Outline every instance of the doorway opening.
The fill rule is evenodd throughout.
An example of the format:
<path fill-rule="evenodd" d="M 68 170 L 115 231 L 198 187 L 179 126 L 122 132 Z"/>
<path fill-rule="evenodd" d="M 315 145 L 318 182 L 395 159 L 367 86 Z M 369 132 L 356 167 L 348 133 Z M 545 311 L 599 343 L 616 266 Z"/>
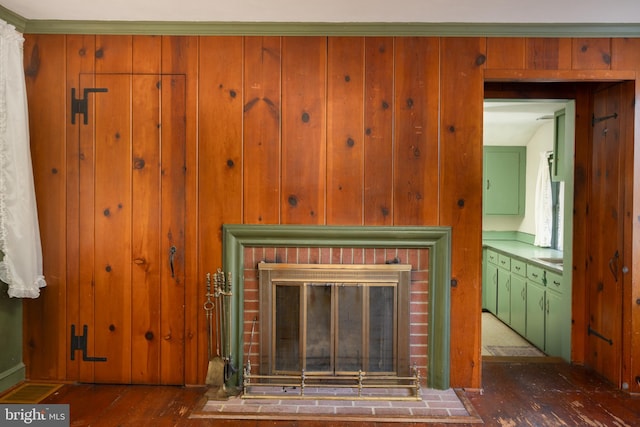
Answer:
<path fill-rule="evenodd" d="M 513 97 L 511 92 L 503 93 L 497 91 L 485 99 L 483 123 L 484 167 L 483 202 L 483 267 L 482 358 L 501 357 L 555 357 L 571 361 L 571 269 L 564 270 L 564 265 L 570 266 L 572 262 L 572 225 L 573 171 L 575 100 L 570 97 Z"/>
<path fill-rule="evenodd" d="M 492 285 L 497 291 L 495 308 L 498 315 L 503 307 L 508 307 L 511 324 L 519 295 L 525 297 L 525 334 L 532 343 L 531 331 L 541 335 L 545 353 L 575 364 L 582 364 L 623 390 L 632 390 L 637 386 L 629 380 L 634 377 L 626 369 L 623 341 L 630 333 L 623 306 L 625 288 L 632 278 L 628 276 L 631 251 L 632 224 L 624 214 L 632 209 L 632 194 L 627 189 L 633 186 L 634 113 L 635 85 L 633 81 L 616 80 L 548 83 L 524 82 L 485 82 L 485 99 L 560 100 L 567 102 L 564 115 L 554 112 L 554 142 L 549 179 L 564 182 L 564 221 L 562 225 L 563 245 L 557 248 L 562 250 L 558 257 L 519 252 L 515 247 L 490 247 L 488 230 L 483 230 L 483 306 L 492 301 Z M 509 230 L 496 232 L 493 236 L 500 244 L 515 237 Z M 509 291 L 509 298 L 500 298 L 500 288 Z M 483 196 L 483 206 L 490 206 L 486 192 Z M 558 138 L 557 129 L 564 130 L 564 138 Z M 570 119 L 576 119 L 572 133 Z M 494 272 L 498 273 L 495 282 L 491 280 Z"/>

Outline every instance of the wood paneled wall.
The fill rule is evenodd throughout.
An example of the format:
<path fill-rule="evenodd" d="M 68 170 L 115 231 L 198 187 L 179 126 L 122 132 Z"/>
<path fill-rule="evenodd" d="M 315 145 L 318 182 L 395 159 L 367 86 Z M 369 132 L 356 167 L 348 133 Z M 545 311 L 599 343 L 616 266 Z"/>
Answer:
<path fill-rule="evenodd" d="M 30 379 L 77 379 L 77 365 L 68 361 L 69 329 L 79 310 L 78 253 L 82 246 L 73 231 L 78 220 L 78 189 L 68 183 L 77 182 L 78 144 L 81 126 L 70 124 L 70 88 L 78 87 L 80 73 L 156 73 L 185 75 L 187 120 L 186 175 L 187 222 L 186 227 L 186 383 L 203 383 L 207 359 L 203 304 L 205 274 L 221 265 L 221 227 L 222 223 L 365 225 L 440 225 L 453 227 L 451 386 L 480 388 L 482 109 L 485 80 L 615 80 L 617 70 L 633 80 L 640 67 L 640 41 L 627 39 L 434 37 L 306 37 L 26 35 L 25 64 L 30 111 L 32 150 L 48 287 L 40 299 L 25 304 L 25 361 Z M 635 303 L 640 286 L 630 281 L 625 314 L 635 330 L 640 330 L 640 314 Z M 640 224 L 634 219 L 628 224 L 629 239 L 640 234 Z M 639 278 L 640 257 L 634 257 L 632 275 Z M 628 244 L 633 253 L 640 251 L 640 238 Z M 640 117 L 636 109 L 635 141 L 639 139 Z M 640 203 L 635 196 L 632 218 L 638 218 Z M 635 194 L 640 194 L 640 179 L 630 180 Z M 635 333 L 632 343 L 636 355 L 640 347 L 640 340 Z M 640 169 L 640 154 L 634 152 L 633 168 Z M 577 264 L 574 273 L 579 279 L 585 270 Z M 629 374 L 639 370 L 636 361 Z"/>

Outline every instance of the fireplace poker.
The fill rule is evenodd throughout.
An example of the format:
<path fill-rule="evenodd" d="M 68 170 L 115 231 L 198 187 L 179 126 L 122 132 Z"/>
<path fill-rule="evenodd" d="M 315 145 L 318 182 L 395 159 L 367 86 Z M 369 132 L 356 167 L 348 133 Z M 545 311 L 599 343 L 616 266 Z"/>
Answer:
<path fill-rule="evenodd" d="M 249 371 L 251 365 L 250 360 L 252 347 L 254 336 L 255 328 L 255 324 L 257 320 L 257 317 L 254 317 L 252 323 L 252 327 L 250 337 L 249 348 L 247 356 L 247 366 L 249 367 Z"/>

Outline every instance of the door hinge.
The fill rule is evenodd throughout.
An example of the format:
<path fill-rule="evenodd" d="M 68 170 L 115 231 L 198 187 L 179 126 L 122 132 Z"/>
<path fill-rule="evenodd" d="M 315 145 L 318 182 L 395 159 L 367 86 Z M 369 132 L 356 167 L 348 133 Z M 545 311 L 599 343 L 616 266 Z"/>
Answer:
<path fill-rule="evenodd" d="M 76 89 L 72 87 L 71 92 L 71 123 L 75 125 L 75 118 L 77 114 L 82 114 L 84 117 L 83 123 L 88 125 L 88 93 L 104 92 L 108 92 L 108 88 L 87 88 L 83 89 L 83 98 L 77 99 L 76 96 Z"/>
<path fill-rule="evenodd" d="M 93 357 L 87 356 L 87 346 L 88 326 L 86 325 L 83 326 L 83 334 L 79 336 L 75 334 L 75 324 L 71 324 L 71 350 L 70 359 L 75 361 L 75 350 L 82 350 L 82 360 L 92 362 L 106 362 L 108 358 L 104 357 Z"/>
<path fill-rule="evenodd" d="M 595 330 L 591 328 L 590 323 L 588 326 L 588 336 L 592 335 L 606 342 L 610 345 L 613 345 L 613 343 L 612 339 L 606 337 Z"/>
<path fill-rule="evenodd" d="M 615 119 L 618 117 L 617 113 L 613 113 L 613 114 L 601 117 L 595 117 L 595 114 L 592 115 L 592 126 L 595 126 L 595 124 L 609 119 Z"/>

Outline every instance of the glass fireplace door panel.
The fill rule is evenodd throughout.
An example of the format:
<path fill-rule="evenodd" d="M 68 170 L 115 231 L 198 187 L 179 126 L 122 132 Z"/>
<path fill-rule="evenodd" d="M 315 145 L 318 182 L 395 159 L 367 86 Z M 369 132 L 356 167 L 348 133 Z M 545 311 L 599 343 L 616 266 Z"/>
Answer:
<path fill-rule="evenodd" d="M 333 351 L 332 340 L 332 293 L 333 285 L 322 283 L 309 283 L 306 287 L 306 321 L 305 372 L 329 372 L 333 370 L 332 355 Z"/>
<path fill-rule="evenodd" d="M 274 362 L 275 370 L 279 372 L 300 372 L 301 368 L 300 363 L 300 294 L 300 286 L 280 285 L 274 287 L 275 294 L 274 301 L 275 306 L 274 315 L 274 328 L 275 332 L 274 343 Z"/>
<path fill-rule="evenodd" d="M 396 294 L 394 286 L 371 286 L 369 289 L 369 343 L 368 349 L 369 357 L 367 370 L 370 372 L 395 372 L 394 365 L 394 350 L 396 347 L 396 338 L 395 334 L 396 328 Z"/>
<path fill-rule="evenodd" d="M 336 332 L 337 340 L 336 344 L 337 348 L 336 355 L 336 372 L 355 372 L 365 369 L 363 365 L 363 295 L 364 287 L 355 285 L 339 285 L 337 289 L 337 315 Z"/>

